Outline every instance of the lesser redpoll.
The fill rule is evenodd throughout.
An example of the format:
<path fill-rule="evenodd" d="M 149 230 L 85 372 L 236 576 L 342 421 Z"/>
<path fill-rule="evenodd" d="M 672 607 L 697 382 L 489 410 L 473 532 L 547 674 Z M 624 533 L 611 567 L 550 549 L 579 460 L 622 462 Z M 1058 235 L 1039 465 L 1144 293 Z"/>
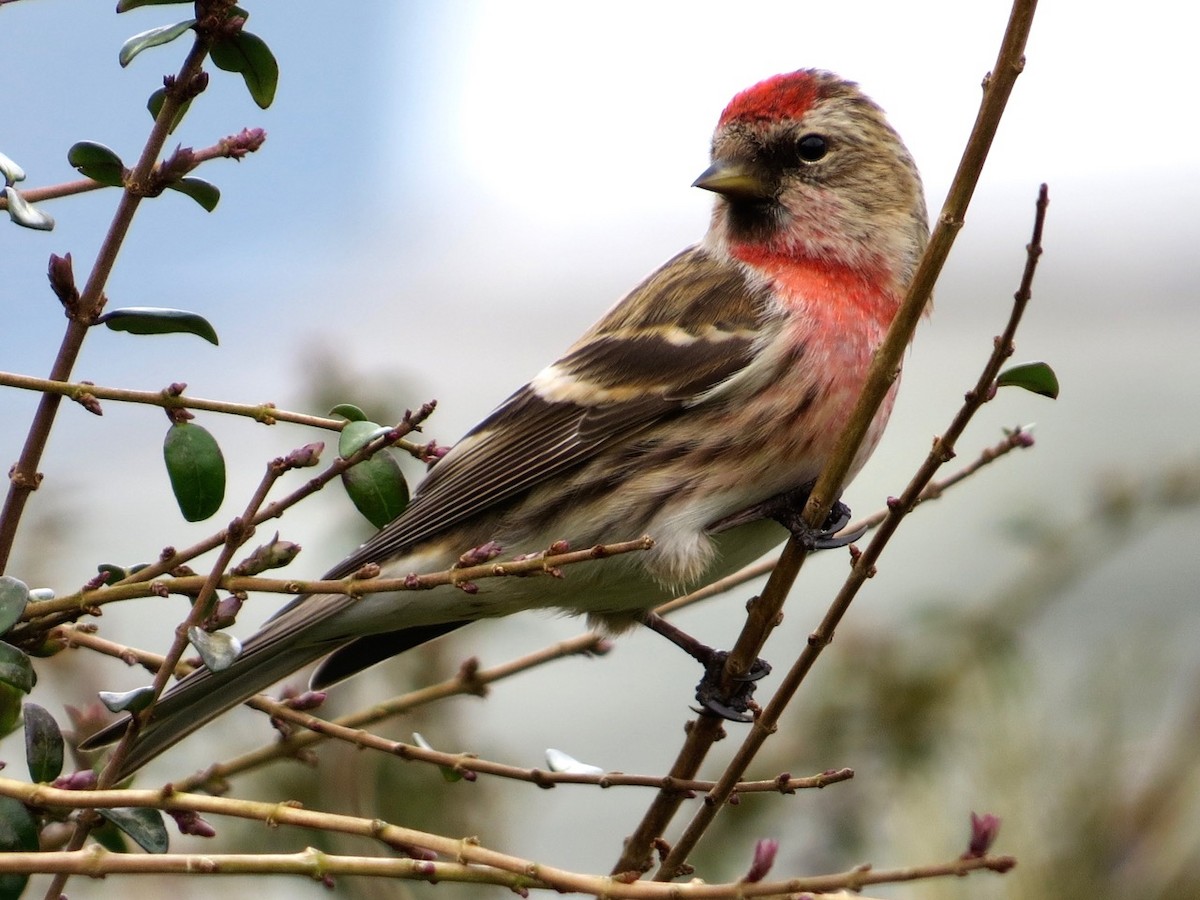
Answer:
<path fill-rule="evenodd" d="M 468 433 L 428 474 L 406 511 L 327 574 L 338 579 L 376 562 L 388 578 L 449 569 L 464 551 L 495 540 L 508 556 L 539 552 L 558 540 L 577 547 L 650 535 L 653 549 L 571 568 L 565 578 L 487 578 L 471 595 L 453 587 L 362 596 L 315 595 L 296 598 L 245 643 L 241 656 L 223 672 L 195 671 L 163 696 L 122 768 L 127 774 L 226 709 L 323 656 L 313 684 L 326 685 L 469 621 L 539 607 L 586 614 L 590 622 L 621 630 L 660 602 L 738 569 L 788 536 L 770 512 L 777 498 L 801 495 L 825 463 L 927 241 L 928 227 L 920 179 L 912 158 L 877 106 L 854 85 L 823 71 L 803 70 L 768 79 L 737 95 L 722 113 L 712 143 L 712 164 L 694 184 L 717 194 L 707 235 L 646 278 L 566 351 Z M 866 460 L 881 435 L 893 401 L 889 394 L 852 468 L 851 477 Z"/>

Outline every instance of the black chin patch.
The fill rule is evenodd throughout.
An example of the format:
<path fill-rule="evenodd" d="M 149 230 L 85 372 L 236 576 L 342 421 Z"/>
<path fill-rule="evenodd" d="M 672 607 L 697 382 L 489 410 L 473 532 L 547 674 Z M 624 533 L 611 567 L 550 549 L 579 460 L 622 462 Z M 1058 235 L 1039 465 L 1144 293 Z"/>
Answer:
<path fill-rule="evenodd" d="M 739 242 L 766 242 L 775 236 L 781 228 L 779 204 L 772 200 L 727 200 L 728 212 L 727 218 L 730 238 Z"/>

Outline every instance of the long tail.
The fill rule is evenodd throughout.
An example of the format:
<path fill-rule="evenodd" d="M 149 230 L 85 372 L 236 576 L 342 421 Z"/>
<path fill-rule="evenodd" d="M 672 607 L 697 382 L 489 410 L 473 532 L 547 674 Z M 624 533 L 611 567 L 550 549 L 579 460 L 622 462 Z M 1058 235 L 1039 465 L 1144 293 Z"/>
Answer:
<path fill-rule="evenodd" d="M 265 647 L 254 636 L 247 642 L 242 655 L 228 668 L 216 673 L 203 667 L 188 675 L 164 694 L 156 705 L 151 720 L 139 733 L 115 780 L 122 780 L 171 747 L 227 710 L 245 701 L 317 659 L 333 654 L 313 677 L 315 686 L 323 688 L 385 659 L 442 635 L 467 622 L 453 622 L 432 626 L 420 626 L 348 641 L 313 643 L 304 641 L 302 635 L 296 635 L 289 642 L 272 641 Z M 118 740 L 128 728 L 130 717 L 126 716 L 81 742 L 81 749 L 94 749 Z"/>

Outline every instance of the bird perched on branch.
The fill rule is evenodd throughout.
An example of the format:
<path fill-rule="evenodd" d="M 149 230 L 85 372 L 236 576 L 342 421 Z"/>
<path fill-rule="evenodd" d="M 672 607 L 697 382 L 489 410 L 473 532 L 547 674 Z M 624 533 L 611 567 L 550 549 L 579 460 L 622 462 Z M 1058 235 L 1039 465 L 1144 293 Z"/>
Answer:
<path fill-rule="evenodd" d="M 803 70 L 770 78 L 736 95 L 722 113 L 712 141 L 711 165 L 694 184 L 717 195 L 706 236 L 648 276 L 565 352 L 476 426 L 432 469 L 405 511 L 326 575 L 338 579 L 376 562 L 385 578 L 447 570 L 469 549 L 496 541 L 508 556 L 537 552 L 561 540 L 575 547 L 651 535 L 654 548 L 572 568 L 567 578 L 488 579 L 471 595 L 453 587 L 362 596 L 308 595 L 293 600 L 246 642 L 240 657 L 220 673 L 201 668 L 168 690 L 141 729 L 122 770 L 129 773 L 225 710 L 317 659 L 314 687 L 322 687 L 468 622 L 539 607 L 586 614 L 590 622 L 617 631 L 645 619 L 652 606 L 735 570 L 781 542 L 812 485 L 862 389 L 869 364 L 900 303 L 929 235 L 921 182 L 912 158 L 880 109 L 853 84 L 824 71 Z M 893 387 L 851 468 L 851 478 L 875 447 L 891 410 Z M 90 740 L 93 746 L 122 733 L 125 719 Z M 702 660 L 708 649 L 673 634 Z M 816 547 L 839 542 L 809 535 Z"/>

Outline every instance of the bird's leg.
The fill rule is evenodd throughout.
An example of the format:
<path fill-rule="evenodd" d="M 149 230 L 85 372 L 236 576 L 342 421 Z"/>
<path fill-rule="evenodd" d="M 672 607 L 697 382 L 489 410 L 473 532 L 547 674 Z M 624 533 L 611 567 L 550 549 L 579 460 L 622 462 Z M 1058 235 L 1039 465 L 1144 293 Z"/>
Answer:
<path fill-rule="evenodd" d="M 769 673 L 772 667 L 764 660 L 758 658 L 747 673 L 735 679 L 735 686 L 731 694 L 720 689 L 721 678 L 728 652 L 715 650 L 653 613 L 647 612 L 642 618 L 643 623 L 675 644 L 701 663 L 706 673 L 696 688 L 696 698 L 705 710 L 731 721 L 748 722 L 753 718 L 747 713 L 755 682 Z M 708 534 L 717 534 L 751 522 L 771 519 L 782 525 L 810 551 L 830 549 L 845 546 L 862 537 L 866 530 L 866 526 L 846 535 L 837 535 L 850 519 L 850 509 L 839 501 L 835 502 L 827 518 L 819 529 L 808 525 L 803 515 L 814 481 L 798 488 L 775 496 L 716 522 L 707 528 Z"/>
<path fill-rule="evenodd" d="M 722 692 L 720 688 L 721 677 L 729 651 L 715 650 L 653 612 L 646 612 L 640 619 L 646 626 L 669 640 L 702 664 L 705 673 L 696 690 L 696 699 L 704 709 L 730 721 L 749 722 L 753 720 L 748 712 L 755 682 L 768 674 L 772 668 L 764 659 L 757 659 L 749 671 L 734 679 L 735 684 L 732 692 Z"/>
<path fill-rule="evenodd" d="M 764 519 L 771 519 L 782 525 L 809 551 L 832 549 L 845 546 L 861 538 L 866 532 L 866 526 L 844 535 L 837 534 L 849 522 L 851 513 L 849 508 L 839 500 L 834 503 L 828 516 L 820 528 L 814 528 L 808 525 L 803 515 L 814 481 L 810 481 L 798 488 L 775 496 L 714 523 L 707 528 L 709 534 L 718 534 L 743 524 Z"/>

